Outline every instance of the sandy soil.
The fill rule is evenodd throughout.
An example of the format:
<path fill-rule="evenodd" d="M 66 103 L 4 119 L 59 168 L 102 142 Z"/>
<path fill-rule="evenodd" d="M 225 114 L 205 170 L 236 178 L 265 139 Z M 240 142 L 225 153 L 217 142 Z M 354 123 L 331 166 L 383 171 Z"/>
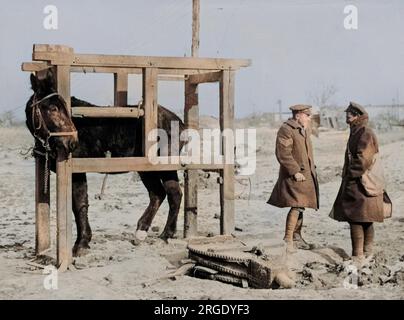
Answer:
<path fill-rule="evenodd" d="M 153 223 L 153 227 L 146 242 L 137 247 L 129 243 L 134 234 L 136 223 L 148 202 L 147 194 L 136 173 L 109 176 L 105 197 L 101 200 L 94 198 L 100 191 L 103 175 L 91 173 L 88 178 L 90 205 L 89 213 L 93 234 L 89 255 L 75 259 L 75 270 L 58 275 L 58 290 L 46 290 L 43 285 L 44 277 L 41 269 L 29 264 L 34 258 L 34 162 L 31 157 L 22 155 L 32 144 L 32 139 L 26 128 L 0 128 L 0 299 L 251 299 L 404 299 L 404 211 L 404 163 L 402 159 L 404 152 L 404 132 L 399 130 L 379 134 L 382 157 L 388 182 L 388 191 L 394 206 L 393 218 L 376 225 L 376 256 L 363 271 L 360 278 L 360 286 L 356 289 L 346 289 L 343 284 L 348 275 L 343 258 L 350 254 L 349 229 L 347 223 L 338 223 L 327 217 L 338 190 L 345 144 L 348 137 L 348 131 L 322 131 L 319 138 L 313 137 L 317 165 L 320 178 L 321 206 L 320 211 L 308 210 L 305 216 L 304 234 L 307 241 L 314 243 L 320 248 L 310 251 L 301 250 L 286 257 L 282 240 L 284 224 L 287 209 L 279 209 L 265 204 L 277 177 L 278 165 L 273 154 L 276 129 L 257 128 L 257 171 L 251 178 L 251 193 L 245 179 L 237 178 L 236 225 L 243 231 L 235 231 L 236 236 L 249 245 L 261 245 L 268 252 L 281 258 L 295 274 L 296 286 L 292 289 L 265 290 L 245 289 L 213 281 L 184 276 L 174 279 L 163 279 L 167 273 L 174 270 L 179 259 L 186 257 L 186 242 L 182 238 L 183 215 L 181 210 L 178 227 L 178 239 L 171 240 L 166 244 L 157 238 L 164 226 L 169 206 L 164 202 Z M 202 236 L 219 234 L 218 186 L 214 176 L 208 180 L 201 179 L 199 198 L 199 229 Z M 55 240 L 55 191 L 53 187 L 52 192 L 52 243 L 54 248 Z M 51 185 L 55 187 L 55 174 L 51 175 Z M 48 253 L 54 257 L 54 249 Z"/>

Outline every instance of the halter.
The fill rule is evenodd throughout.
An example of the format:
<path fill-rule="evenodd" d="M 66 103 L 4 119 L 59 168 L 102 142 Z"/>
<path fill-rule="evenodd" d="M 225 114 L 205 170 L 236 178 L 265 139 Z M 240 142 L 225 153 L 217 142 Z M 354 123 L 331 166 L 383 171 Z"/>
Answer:
<path fill-rule="evenodd" d="M 36 94 L 34 94 L 33 101 L 30 107 L 32 110 L 32 118 L 31 116 L 33 131 L 33 136 L 41 143 L 43 148 L 44 148 L 45 152 L 40 152 L 35 146 L 33 149 L 33 153 L 45 157 L 44 172 L 44 195 L 48 192 L 49 168 L 48 164 L 49 158 L 49 154 L 51 150 L 49 143 L 49 138 L 57 136 L 72 136 L 77 135 L 77 130 L 72 131 L 68 132 L 51 132 L 46 125 L 41 112 L 39 106 L 42 102 L 54 96 L 58 96 L 62 98 L 63 105 L 68 115 L 69 113 L 65 102 L 59 93 L 54 92 L 37 101 L 36 101 Z M 38 132 L 42 127 L 46 133 L 45 139 L 39 136 Z M 38 126 L 35 126 L 35 114 L 37 115 L 39 123 Z"/>
<path fill-rule="evenodd" d="M 61 98 L 60 93 L 54 92 L 37 101 L 36 101 L 36 96 L 34 93 L 34 101 L 30 107 L 32 110 L 32 126 L 34 130 L 33 134 L 36 139 L 40 141 L 46 152 L 51 151 L 49 145 L 49 138 L 56 136 L 72 136 L 77 135 L 77 130 L 72 131 L 68 132 L 51 132 L 46 125 L 41 112 L 39 106 L 42 102 L 54 96 L 60 96 Z M 45 130 L 46 134 L 45 138 L 39 137 L 38 131 L 42 128 Z M 37 127 L 35 125 L 35 115 L 37 115 L 39 123 Z M 63 100 L 63 106 L 68 114 L 68 111 L 65 103 Z"/>

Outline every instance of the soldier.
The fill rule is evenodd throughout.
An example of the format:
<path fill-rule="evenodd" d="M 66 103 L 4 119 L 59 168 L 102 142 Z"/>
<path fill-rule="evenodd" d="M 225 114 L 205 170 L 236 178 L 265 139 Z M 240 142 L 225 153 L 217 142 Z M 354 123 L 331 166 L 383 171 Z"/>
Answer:
<path fill-rule="evenodd" d="M 286 220 L 285 234 L 284 239 L 287 245 L 287 252 L 291 253 L 296 251 L 294 245 L 294 240 L 297 248 L 309 250 L 315 247 L 309 244 L 302 238 L 301 231 L 303 224 L 303 213 L 306 208 L 312 208 L 317 210 L 319 207 L 319 191 L 317 177 L 315 169 L 311 139 L 311 129 L 310 125 L 311 117 L 311 105 L 295 105 L 290 108 L 293 117 L 289 119 L 282 125 L 277 134 L 276 147 L 276 156 L 280 166 L 279 175 L 278 180 L 267 203 L 282 208 L 287 207 L 291 207 Z"/>
<path fill-rule="evenodd" d="M 373 248 L 374 232 L 373 222 L 383 222 L 384 218 L 391 215 L 391 202 L 387 194 L 384 190 L 383 174 L 379 172 L 380 178 L 378 183 L 373 182 L 372 191 L 365 183 L 363 177 L 370 168 L 376 166 L 375 160 L 379 150 L 378 142 L 375 134 L 371 128 L 367 125 L 368 121 L 368 114 L 362 106 L 351 101 L 346 111 L 346 121 L 350 128 L 350 134 L 345 153 L 345 160 L 342 175 L 342 182 L 336 199 L 331 212 L 330 217 L 338 221 L 347 221 L 350 225 L 353 261 L 359 263 L 363 262 L 365 258 L 372 255 Z"/>

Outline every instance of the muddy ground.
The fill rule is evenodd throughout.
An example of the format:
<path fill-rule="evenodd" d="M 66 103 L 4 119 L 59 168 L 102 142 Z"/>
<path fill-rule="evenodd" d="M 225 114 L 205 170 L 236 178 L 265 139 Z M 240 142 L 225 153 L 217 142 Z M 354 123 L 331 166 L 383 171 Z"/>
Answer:
<path fill-rule="evenodd" d="M 343 261 L 350 255 L 349 225 L 331 220 L 328 214 L 339 188 L 344 149 L 349 132 L 321 130 L 320 137 L 313 139 L 320 183 L 321 208 L 317 211 L 306 210 L 303 232 L 307 241 L 317 245 L 317 249 L 310 251 L 300 250 L 292 255 L 286 255 L 282 239 L 287 209 L 279 209 L 266 204 L 278 174 L 278 164 L 273 153 L 276 130 L 262 127 L 257 128 L 257 169 L 255 174 L 249 178 L 251 182 L 251 191 L 247 177 L 238 177 L 236 184 L 236 237 L 248 245 L 259 245 L 272 255 L 276 256 L 294 272 L 296 284 L 293 289 L 259 289 L 243 288 L 214 281 L 185 276 L 169 279 L 164 276 L 176 268 L 178 261 L 186 256 L 186 241 L 182 239 L 183 221 L 182 207 L 179 218 L 177 238 L 165 243 L 157 237 L 164 226 L 168 210 L 166 201 L 161 207 L 154 221 L 147 240 L 137 247 L 131 244 L 137 222 L 148 202 L 148 196 L 136 173 L 109 176 L 104 197 L 100 200 L 95 197 L 100 192 L 103 174 L 88 174 L 90 204 L 89 213 L 93 234 L 90 252 L 86 256 L 74 259 L 75 270 L 58 275 L 58 290 L 46 290 L 43 285 L 44 279 L 43 270 L 33 265 L 35 229 L 34 218 L 34 160 L 28 155 L 23 155 L 33 144 L 32 138 L 24 127 L 0 128 L 0 299 L 225 299 L 404 299 L 404 210 L 404 161 L 404 131 L 397 128 L 387 132 L 378 132 L 387 182 L 387 189 L 394 205 L 393 218 L 375 226 L 376 238 L 375 257 L 362 269 L 357 288 L 346 288 L 349 261 Z M 200 178 L 198 226 L 201 235 L 210 236 L 219 234 L 219 190 L 214 173 L 210 179 Z M 35 261 L 52 263 L 55 252 L 55 191 L 52 187 L 52 249 L 49 253 L 48 261 Z M 51 175 L 51 185 L 55 187 L 55 174 Z"/>

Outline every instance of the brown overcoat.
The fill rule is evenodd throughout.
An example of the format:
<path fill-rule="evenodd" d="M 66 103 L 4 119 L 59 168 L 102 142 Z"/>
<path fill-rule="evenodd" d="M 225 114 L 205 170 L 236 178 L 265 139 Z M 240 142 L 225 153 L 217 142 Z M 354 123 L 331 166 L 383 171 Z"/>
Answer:
<path fill-rule="evenodd" d="M 334 219 L 339 221 L 358 222 L 383 222 L 384 217 L 383 204 L 383 194 L 376 196 L 367 196 L 360 178 L 371 165 L 375 154 L 379 151 L 378 141 L 375 134 L 371 128 L 367 126 L 368 118 L 368 114 L 360 115 L 355 125 L 351 126 L 351 130 L 345 153 L 345 160 L 342 175 L 342 182 L 330 216 Z M 349 161 L 348 150 L 348 146 L 351 153 L 351 161 Z"/>
<path fill-rule="evenodd" d="M 276 147 L 276 155 L 277 159 L 280 164 L 279 176 L 270 198 L 267 203 L 279 207 L 299 207 L 319 209 L 319 191 L 317 178 L 313 156 L 313 152 L 311 140 L 311 129 L 304 130 L 302 126 L 293 119 L 289 119 L 282 125 L 277 134 Z M 306 180 L 298 183 L 293 176 L 299 172 L 305 176 Z"/>

